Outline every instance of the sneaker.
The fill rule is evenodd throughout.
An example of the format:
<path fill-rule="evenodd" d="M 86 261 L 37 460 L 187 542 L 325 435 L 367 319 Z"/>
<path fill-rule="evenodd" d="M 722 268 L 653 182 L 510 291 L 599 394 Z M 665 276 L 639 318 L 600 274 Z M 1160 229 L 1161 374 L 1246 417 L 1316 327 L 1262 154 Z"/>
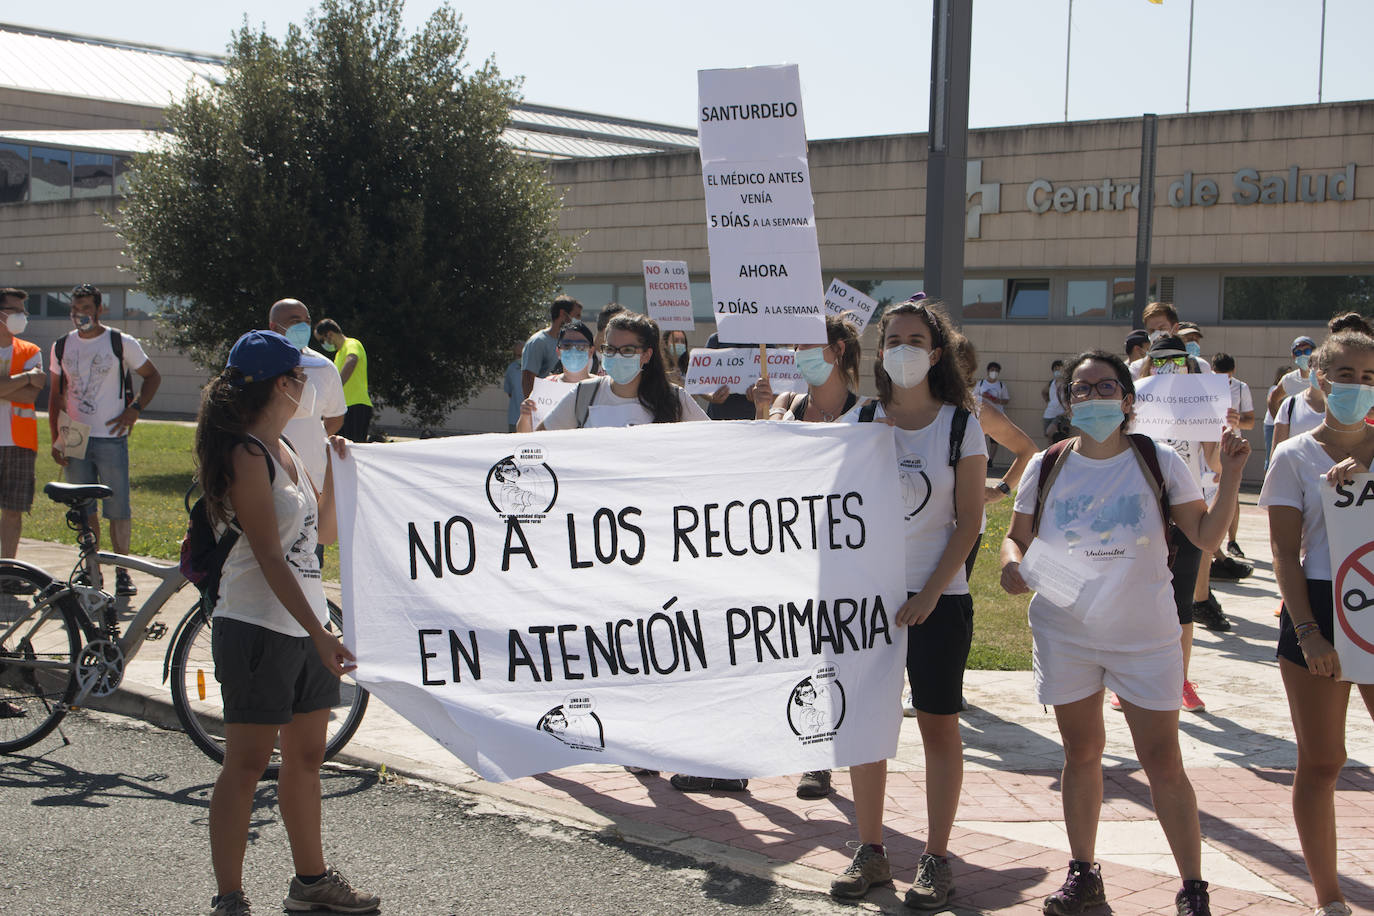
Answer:
<path fill-rule="evenodd" d="M 1248 563 L 1243 563 L 1229 555 L 1212 559 L 1210 566 L 1210 575 L 1212 579 L 1227 580 L 1238 580 L 1250 576 L 1253 572 L 1253 566 Z"/>
<path fill-rule="evenodd" d="M 1122 704 L 1118 695 L 1113 691 L 1109 691 L 1109 705 L 1111 709 L 1118 712 L 1122 711 Z"/>
<path fill-rule="evenodd" d="M 724 791 L 733 792 L 741 792 L 747 790 L 748 779 L 734 779 L 693 776 L 685 774 L 674 774 L 670 779 L 671 786 L 679 791 L 690 792 Z"/>
<path fill-rule="evenodd" d="M 351 887 L 346 878 L 333 868 L 328 867 L 324 877 L 312 884 L 304 884 L 296 876 L 291 879 L 288 895 L 283 902 L 285 910 L 295 912 L 319 910 L 340 913 L 369 913 L 379 909 L 380 897 L 361 893 Z"/>
<path fill-rule="evenodd" d="M 873 885 L 892 884 L 892 877 L 889 859 L 886 854 L 875 849 L 871 844 L 860 843 L 851 863 L 841 875 L 832 881 L 830 892 L 831 896 L 843 899 L 856 899 L 864 896 Z"/>
<path fill-rule="evenodd" d="M 1200 880 L 1185 880 L 1175 899 L 1176 907 L 1176 916 L 1211 916 L 1207 881 Z"/>
<path fill-rule="evenodd" d="M 1205 711 L 1205 705 L 1196 692 L 1195 684 L 1190 681 L 1185 680 L 1182 690 L 1182 708 L 1187 711 L 1192 712 L 1201 712 Z"/>
<path fill-rule="evenodd" d="M 1207 600 L 1194 602 L 1192 606 L 1192 621 L 1211 631 L 1220 632 L 1230 631 L 1232 624 L 1223 613 L 1219 602 L 1209 593 Z"/>
<path fill-rule="evenodd" d="M 913 718 L 917 716 L 917 711 L 914 706 L 914 700 L 910 691 L 903 694 L 902 705 L 903 718 Z"/>
<path fill-rule="evenodd" d="M 1246 559 L 1245 555 L 1239 544 L 1233 540 L 1228 542 L 1226 549 L 1227 553 L 1231 556 L 1240 559 Z"/>
<path fill-rule="evenodd" d="M 796 791 L 797 798 L 810 799 L 824 798 L 832 792 L 832 782 L 831 771 L 827 770 L 805 772 L 799 781 Z"/>
<path fill-rule="evenodd" d="M 945 906 L 954 889 L 951 867 L 947 858 L 924 853 L 919 860 L 915 881 L 904 897 L 904 903 L 907 907 L 925 910 L 939 909 Z"/>
<path fill-rule="evenodd" d="M 134 596 L 139 592 L 127 570 L 120 568 L 116 568 L 116 586 L 115 595 L 123 597 Z"/>
<path fill-rule="evenodd" d="M 1104 904 L 1106 900 L 1099 866 L 1085 861 L 1071 860 L 1066 879 L 1058 891 L 1046 898 L 1043 904 L 1043 912 L 1049 916 L 1076 916 L 1085 908 Z"/>
<path fill-rule="evenodd" d="M 1317 908 L 1314 912 L 1313 916 L 1352 916 L 1352 911 L 1348 904 L 1343 901 L 1333 901 Z"/>
<path fill-rule="evenodd" d="M 251 916 L 251 906 L 242 889 L 222 895 L 218 895 L 212 898 L 212 907 L 211 916 Z"/>
<path fill-rule="evenodd" d="M 26 710 L 18 705 L 10 701 L 0 701 L 0 719 L 8 719 L 23 718 L 27 716 Z"/>

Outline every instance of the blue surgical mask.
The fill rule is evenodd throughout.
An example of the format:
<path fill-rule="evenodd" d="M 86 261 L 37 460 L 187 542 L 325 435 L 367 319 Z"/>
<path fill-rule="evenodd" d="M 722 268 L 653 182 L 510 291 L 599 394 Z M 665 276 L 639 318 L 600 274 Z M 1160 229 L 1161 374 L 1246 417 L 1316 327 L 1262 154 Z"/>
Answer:
<path fill-rule="evenodd" d="M 560 357 L 565 372 L 579 373 L 585 370 L 590 362 L 590 354 L 587 349 L 575 349 L 559 350 Z"/>
<path fill-rule="evenodd" d="M 1294 357 L 1294 363 L 1297 365 L 1299 369 L 1306 370 L 1309 368 L 1310 354 L 1302 354 Z"/>
<path fill-rule="evenodd" d="M 824 348 L 810 348 L 795 350 L 795 359 L 798 370 L 807 384 L 811 386 L 819 386 L 824 384 L 832 374 L 835 365 L 826 361 L 824 355 Z"/>
<path fill-rule="evenodd" d="M 1363 420 L 1374 406 L 1374 386 L 1345 383 L 1331 383 L 1332 390 L 1326 397 L 1326 407 L 1329 415 L 1342 424 L 1353 425 Z"/>
<path fill-rule="evenodd" d="M 1320 390 L 1320 386 L 1317 371 L 1314 370 L 1308 373 L 1308 383 L 1310 388 Z"/>
<path fill-rule="evenodd" d="M 1195 341 L 1190 341 L 1185 344 L 1185 349 L 1189 356 L 1197 358 L 1201 356 L 1201 349 L 1200 344 Z"/>
<path fill-rule="evenodd" d="M 302 321 L 288 327 L 284 333 L 284 335 L 289 342 L 298 349 L 303 349 L 309 344 L 311 337 L 311 327 L 309 321 Z"/>
<path fill-rule="evenodd" d="M 1123 423 L 1125 417 L 1121 401 L 1094 399 L 1073 404 L 1070 420 L 1072 425 L 1078 428 L 1097 442 L 1102 443 Z"/>
<path fill-rule="evenodd" d="M 673 359 L 677 359 L 686 353 L 686 344 L 679 342 L 674 342 L 669 344 L 668 349 L 669 354 Z"/>
<path fill-rule="evenodd" d="M 634 380 L 639 374 L 642 368 L 640 356 L 636 355 L 629 356 L 613 355 L 603 357 L 602 363 L 608 375 L 615 383 L 624 385 Z"/>

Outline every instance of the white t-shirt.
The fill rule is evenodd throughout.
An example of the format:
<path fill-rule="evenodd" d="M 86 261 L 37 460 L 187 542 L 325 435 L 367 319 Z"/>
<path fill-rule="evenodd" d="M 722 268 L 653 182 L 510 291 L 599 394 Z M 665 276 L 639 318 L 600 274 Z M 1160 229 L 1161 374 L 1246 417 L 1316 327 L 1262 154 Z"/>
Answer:
<path fill-rule="evenodd" d="M 986 395 L 998 399 L 997 406 L 1004 409 L 1010 398 L 1009 390 L 1002 380 L 992 381 L 985 378 L 978 382 L 975 388 L 975 394 L 980 398 Z"/>
<path fill-rule="evenodd" d="M 1301 509 L 1303 521 L 1301 560 L 1307 578 L 1329 580 L 1332 576 L 1328 541 L 1323 515 L 1322 487 L 1327 486 L 1323 475 L 1336 463 L 1311 433 L 1307 432 L 1284 440 L 1274 450 L 1258 502 L 1259 507 L 1284 506 Z"/>
<path fill-rule="evenodd" d="M 1293 395 L 1282 400 L 1275 418 L 1275 425 L 1283 423 L 1288 425 L 1288 437 L 1311 431 L 1321 426 L 1326 412 L 1317 412 L 1310 405 L 1305 396 Z"/>
<path fill-rule="evenodd" d="M 1286 396 L 1291 396 L 1297 394 L 1310 387 L 1310 377 L 1303 377 L 1300 369 L 1294 369 L 1282 376 L 1280 380 L 1280 384 L 1283 388 Z"/>
<path fill-rule="evenodd" d="M 321 624 L 328 623 L 328 609 L 315 551 L 317 543 L 318 509 L 314 490 L 305 476 L 305 469 L 300 459 L 293 456 L 294 471 L 300 482 L 293 482 L 285 468 L 274 459 L 272 491 L 280 545 L 286 560 Z M 288 636 L 305 637 L 307 633 L 279 601 L 262 573 L 246 537 L 241 535 L 231 549 L 223 565 L 218 598 L 212 616 L 234 619 L 257 625 Z"/>
<path fill-rule="evenodd" d="M 302 350 L 301 365 L 316 392 L 314 416 L 291 419 L 282 433 L 293 445 L 305 466 L 313 484 L 319 490 L 323 490 L 327 460 L 327 434 L 322 419 L 344 416 L 347 409 L 341 378 L 332 360 L 307 347 Z"/>
<path fill-rule="evenodd" d="M 130 335 L 123 334 L 123 367 L 116 366 L 110 336 L 116 329 L 106 328 L 99 336 L 84 340 L 75 329 L 67 334 L 60 370 L 56 358 L 56 342 L 52 345 L 49 366 L 52 384 L 58 385 L 60 374 L 66 374 L 65 410 L 72 419 L 90 426 L 92 438 L 115 437 L 107 425 L 125 411 L 126 407 L 120 395 L 121 377 L 125 370 L 135 372 L 147 362 L 147 357 L 138 340 Z"/>
<path fill-rule="evenodd" d="M 1229 380 L 1231 407 L 1241 414 L 1254 411 L 1252 393 L 1248 384 L 1232 376 Z"/>
<path fill-rule="evenodd" d="M 940 560 L 955 529 L 955 469 L 949 465 L 951 426 L 956 407 L 946 404 L 940 408 L 933 422 L 918 430 L 907 430 L 895 427 L 896 456 L 905 525 L 907 591 L 920 592 Z M 982 428 L 976 416 L 969 415 L 960 454 L 964 457 L 987 454 Z M 959 595 L 970 593 L 962 563 L 942 594 Z M 858 423 L 861 406 L 857 406 L 841 418 L 841 422 Z M 882 405 L 877 404 L 874 420 L 886 417 Z"/>
<path fill-rule="evenodd" d="M 0 348 L 0 365 L 3 369 L 6 377 L 42 366 L 41 347 L 23 366 L 15 367 L 11 365 L 13 357 L 13 345 L 6 347 Z M 15 446 L 10 421 L 12 402 L 0 398 L 0 446 Z"/>
<path fill-rule="evenodd" d="M 1268 407 L 1270 397 L 1279 386 L 1277 385 L 1270 386 L 1267 392 L 1265 401 L 1266 405 L 1266 413 L 1264 417 L 1263 423 L 1265 427 L 1272 427 L 1274 424 L 1274 417 L 1272 412 Z"/>
<path fill-rule="evenodd" d="M 1164 523 L 1151 484 L 1130 448 L 1111 459 L 1091 459 L 1071 450 L 1045 499 L 1038 537 L 1051 552 L 1070 554 L 1090 562 L 1100 571 L 1102 582 L 1088 606 L 1076 609 L 1085 620 L 1035 594 L 1028 610 L 1031 629 L 1080 646 L 1109 648 L 1114 651 L 1145 651 L 1177 644 L 1181 632 L 1174 600 Z M 1202 499 L 1198 485 L 1174 449 L 1158 442 L 1155 449 L 1171 507 Z M 1034 513 L 1039 472 L 1044 455 L 1041 451 L 1028 462 L 1013 510 L 1032 517 Z"/>
<path fill-rule="evenodd" d="M 1066 410 L 1060 398 L 1058 378 L 1052 378 L 1049 383 L 1048 390 L 1048 401 L 1042 415 L 1043 419 L 1047 420 L 1056 418 L 1064 414 Z"/>
<path fill-rule="evenodd" d="M 602 376 L 589 405 L 586 427 L 628 426 L 649 424 L 653 422 L 652 413 L 636 398 L 621 398 L 611 390 L 611 379 L 607 376 Z M 546 429 L 569 429 L 577 427 L 575 392 L 565 397 L 545 418 L 542 425 Z M 680 387 L 674 386 L 681 408 L 681 421 L 704 421 L 709 419 L 700 406 Z"/>

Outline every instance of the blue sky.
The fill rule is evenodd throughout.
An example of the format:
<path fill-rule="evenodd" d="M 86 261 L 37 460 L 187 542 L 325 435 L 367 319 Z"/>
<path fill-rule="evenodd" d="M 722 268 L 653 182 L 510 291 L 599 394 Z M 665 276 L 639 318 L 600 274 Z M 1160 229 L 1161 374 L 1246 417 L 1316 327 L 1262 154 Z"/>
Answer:
<path fill-rule="evenodd" d="M 891 0 L 759 2 L 712 0 L 660 6 L 622 0 L 480 0 L 455 4 L 468 28 L 472 58 L 494 57 L 504 75 L 523 75 L 526 101 L 628 117 L 694 125 L 697 68 L 799 63 L 808 131 L 811 139 L 922 131 L 927 127 L 931 11 L 928 3 Z M 1191 105 L 1192 111 L 1314 103 L 1317 96 L 1321 0 L 1196 0 Z M 1074 0 L 1069 118 L 1075 120 L 1185 111 L 1189 0 Z M 1064 117 L 1065 47 L 1068 0 L 975 0 L 970 124 L 975 127 L 1059 121 Z M 244 0 L 188 6 L 183 0 L 68 0 L 59 4 L 25 4 L 0 14 L 7 22 L 195 50 L 220 52 L 243 19 L 279 35 L 314 5 L 308 0 Z M 1366 0 L 1328 0 L 1323 101 L 1374 98 L 1374 71 L 1364 46 L 1374 30 L 1374 4 Z M 417 27 L 438 4 L 435 0 L 409 0 L 406 21 Z"/>

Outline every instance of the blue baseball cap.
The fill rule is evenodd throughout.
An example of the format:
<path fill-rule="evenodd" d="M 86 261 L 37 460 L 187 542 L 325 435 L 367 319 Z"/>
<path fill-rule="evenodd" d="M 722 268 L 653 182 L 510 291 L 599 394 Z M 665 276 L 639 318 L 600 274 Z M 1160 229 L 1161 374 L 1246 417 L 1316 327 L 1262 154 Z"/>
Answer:
<path fill-rule="evenodd" d="M 300 364 L 301 352 L 282 335 L 276 332 L 263 330 L 253 330 L 240 337 L 232 347 L 227 364 L 228 368 L 237 369 L 243 376 L 242 383 L 246 384 L 284 374 Z"/>

